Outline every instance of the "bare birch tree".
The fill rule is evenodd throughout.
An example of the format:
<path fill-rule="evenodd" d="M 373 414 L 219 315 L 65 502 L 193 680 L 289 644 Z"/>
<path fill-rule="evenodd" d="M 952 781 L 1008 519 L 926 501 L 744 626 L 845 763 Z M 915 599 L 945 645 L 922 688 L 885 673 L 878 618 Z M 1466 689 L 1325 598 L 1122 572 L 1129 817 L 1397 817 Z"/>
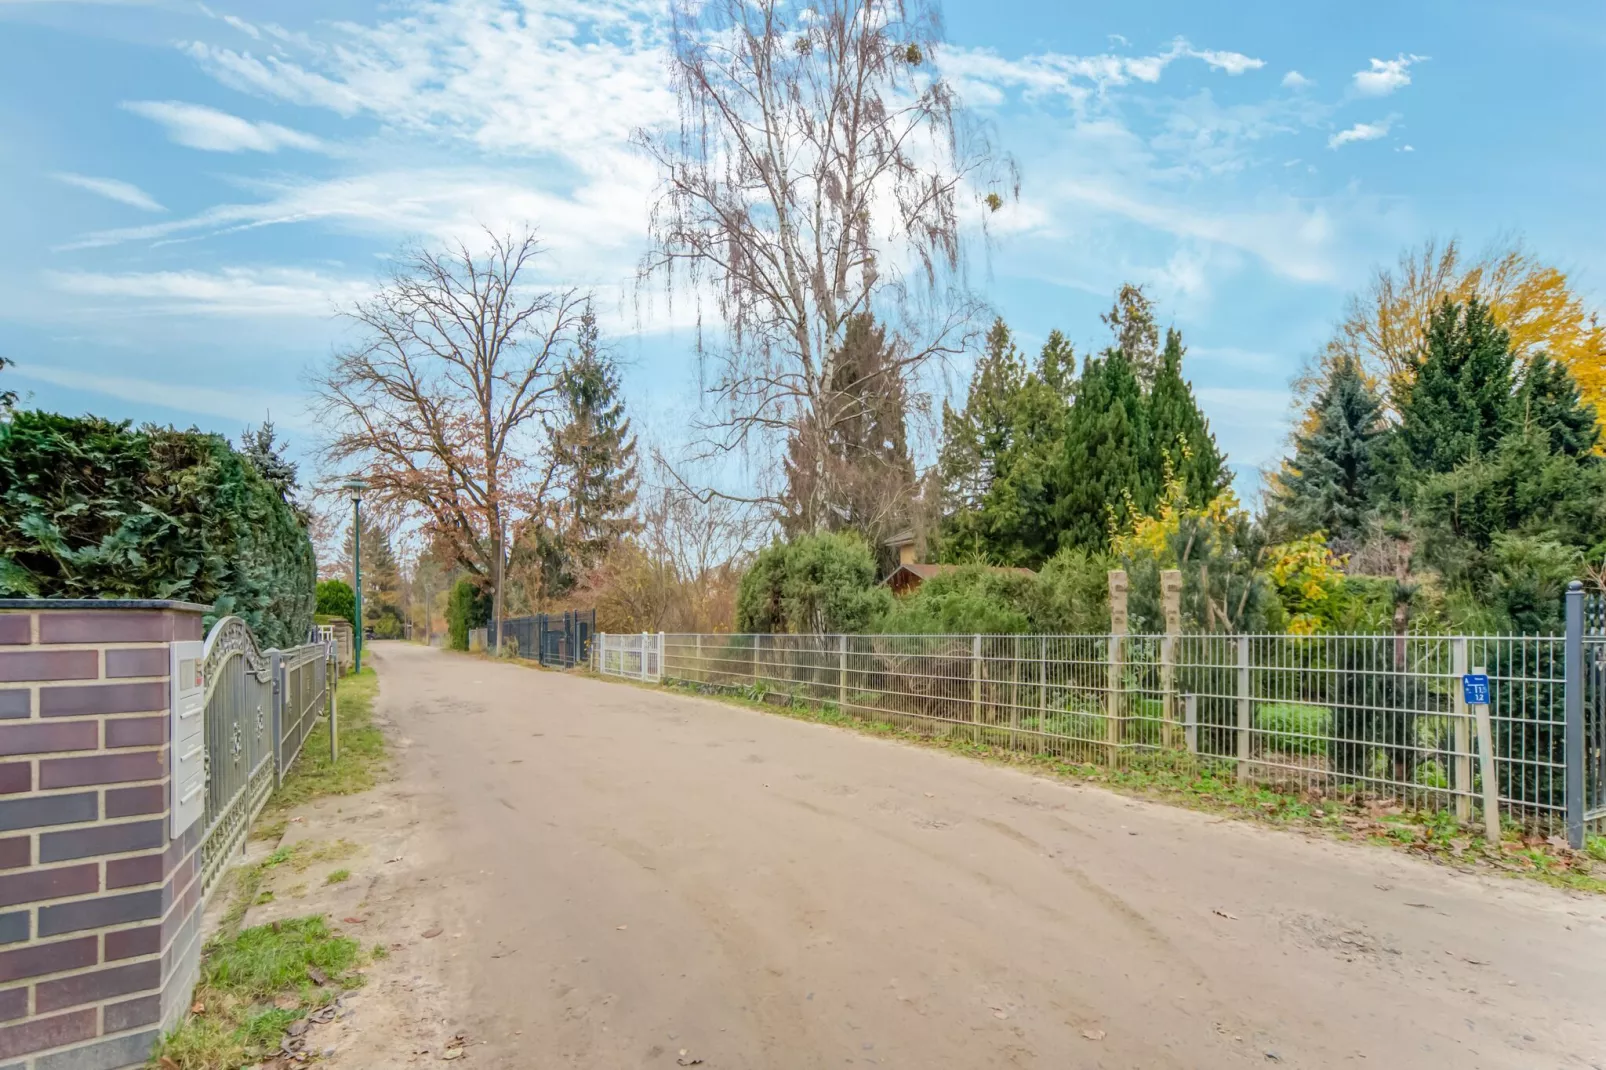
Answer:
<path fill-rule="evenodd" d="M 1017 193 L 1014 169 L 970 123 L 932 63 L 941 28 L 931 0 L 825 0 L 805 6 L 782 0 L 671 0 L 674 72 L 681 113 L 679 129 L 666 135 L 643 132 L 637 138 L 658 165 L 662 186 L 652 213 L 652 248 L 641 264 L 641 277 L 716 295 L 728 337 L 706 360 L 712 413 L 704 429 L 713 452 L 750 451 L 772 461 L 789 434 L 819 438 L 802 452 L 823 458 L 837 423 L 859 416 L 859 399 L 837 396 L 833 363 L 853 318 L 870 313 L 898 337 L 893 373 L 911 385 L 927 362 L 960 352 L 971 342 L 980 303 L 964 289 L 962 269 L 969 198 L 978 203 L 980 220 Z M 822 469 L 800 511 L 817 526 L 835 493 L 830 473 Z"/>
<path fill-rule="evenodd" d="M 494 587 L 494 614 L 502 618 L 506 534 L 513 518 L 542 509 L 553 475 L 544 420 L 556 405 L 563 355 L 584 306 L 584 296 L 573 290 L 540 290 L 528 280 L 541 247 L 532 231 L 510 235 L 486 232 L 486 248 L 479 252 L 460 242 L 443 253 L 415 248 L 403 253 L 380 292 L 345 314 L 359 327 L 359 344 L 339 354 L 314 380 L 322 416 L 333 438 L 324 455 L 332 467 L 367 478 L 376 506 L 422 516 L 432 537 L 449 548 L 463 567 Z"/>

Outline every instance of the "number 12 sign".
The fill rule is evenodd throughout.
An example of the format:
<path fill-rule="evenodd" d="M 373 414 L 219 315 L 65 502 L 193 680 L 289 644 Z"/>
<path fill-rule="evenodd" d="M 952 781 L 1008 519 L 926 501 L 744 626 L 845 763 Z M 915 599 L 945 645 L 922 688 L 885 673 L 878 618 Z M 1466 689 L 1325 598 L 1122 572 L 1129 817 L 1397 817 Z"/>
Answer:
<path fill-rule="evenodd" d="M 1465 674 L 1462 678 L 1464 701 L 1468 706 L 1488 705 L 1490 691 L 1488 674 Z"/>

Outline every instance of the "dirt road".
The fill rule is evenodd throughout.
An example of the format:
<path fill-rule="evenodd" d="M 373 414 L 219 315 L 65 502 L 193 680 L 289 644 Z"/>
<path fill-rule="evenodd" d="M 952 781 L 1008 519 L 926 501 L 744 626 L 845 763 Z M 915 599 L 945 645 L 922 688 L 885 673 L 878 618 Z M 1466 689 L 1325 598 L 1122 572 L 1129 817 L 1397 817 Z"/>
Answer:
<path fill-rule="evenodd" d="M 401 738 L 403 785 L 429 813 L 419 835 L 442 936 L 432 941 L 479 1066 L 617 1068 L 701 1065 L 711 1070 L 876 1066 L 915 1068 L 1202 1068 L 1254 1066 L 1411 1068 L 1606 1067 L 1606 901 L 1452 872 L 1375 848 L 1314 841 L 710 701 L 381 643 L 381 708 Z"/>

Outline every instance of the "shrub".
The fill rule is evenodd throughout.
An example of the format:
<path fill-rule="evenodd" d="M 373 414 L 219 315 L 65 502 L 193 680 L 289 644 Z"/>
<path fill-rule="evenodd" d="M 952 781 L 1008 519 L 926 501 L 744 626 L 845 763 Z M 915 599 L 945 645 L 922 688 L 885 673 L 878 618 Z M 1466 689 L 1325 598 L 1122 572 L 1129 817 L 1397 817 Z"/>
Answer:
<path fill-rule="evenodd" d="M 316 589 L 316 611 L 318 615 L 340 618 L 349 622 L 355 622 L 355 595 L 352 587 L 342 579 L 331 579 L 318 582 Z"/>
<path fill-rule="evenodd" d="M 868 547 L 856 534 L 807 534 L 787 543 L 777 542 L 760 552 L 740 584 L 737 597 L 737 631 L 764 633 L 856 633 L 865 631 L 892 603 L 891 593 L 877 584 L 876 562 Z"/>
<path fill-rule="evenodd" d="M 281 493 L 221 436 L 149 426 L 134 430 L 129 423 L 22 410 L 0 425 L 0 597 L 181 599 L 213 606 L 206 624 L 229 613 L 244 617 L 263 647 L 288 647 L 304 642 L 313 621 L 316 566 L 312 543 Z"/>
<path fill-rule="evenodd" d="M 447 608 L 447 620 L 451 649 L 465 651 L 469 650 L 469 633 L 472 629 L 487 626 L 491 613 L 491 597 L 470 579 L 460 579 L 451 591 Z"/>
<path fill-rule="evenodd" d="M 1264 749 L 1287 755 L 1303 755 L 1322 756 L 1326 754 L 1333 729 L 1332 711 L 1328 707 L 1298 703 L 1272 703 L 1259 705 L 1255 712 L 1255 727 L 1260 732 Z"/>
<path fill-rule="evenodd" d="M 979 565 L 967 565 L 937 575 L 926 581 L 913 593 L 890 607 L 877 623 L 877 631 L 886 634 L 1021 634 L 1030 630 L 1030 621 L 1023 607 L 1029 602 L 1034 578 L 1025 573 L 995 571 Z"/>

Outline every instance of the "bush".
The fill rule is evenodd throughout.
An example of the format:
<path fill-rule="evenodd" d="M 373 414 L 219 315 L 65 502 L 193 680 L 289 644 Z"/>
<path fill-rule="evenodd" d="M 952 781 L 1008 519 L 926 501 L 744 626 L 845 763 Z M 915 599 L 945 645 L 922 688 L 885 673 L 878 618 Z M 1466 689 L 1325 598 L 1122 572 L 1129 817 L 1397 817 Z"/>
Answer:
<path fill-rule="evenodd" d="M 885 634 L 1021 634 L 1030 631 L 1030 621 L 1023 607 L 1029 602 L 1035 578 L 1024 572 L 1000 572 L 978 565 L 966 565 L 937 575 L 926 581 L 914 592 L 889 608 L 876 624 L 876 631 Z"/>
<path fill-rule="evenodd" d="M 450 592 L 447 609 L 447 620 L 451 649 L 465 651 L 469 649 L 469 630 L 487 626 L 491 615 L 492 600 L 489 594 L 481 590 L 471 579 L 460 579 Z"/>
<path fill-rule="evenodd" d="M 1259 705 L 1255 712 L 1255 727 L 1260 732 L 1264 749 L 1287 755 L 1325 756 L 1333 729 L 1332 711 L 1328 707 L 1298 703 L 1273 703 Z"/>
<path fill-rule="evenodd" d="M 304 642 L 311 626 L 315 602 L 316 564 L 312 545 L 290 505 L 247 458 L 233 450 L 222 436 L 110 421 L 94 417 L 75 418 L 24 410 L 0 425 L 0 597 L 181 599 L 213 606 L 206 625 L 229 613 L 245 618 L 263 647 L 288 647 Z"/>
<path fill-rule="evenodd" d="M 890 591 L 878 585 L 875 559 L 864 542 L 855 534 L 818 534 L 802 536 L 788 543 L 777 542 L 760 552 L 741 582 L 737 597 L 737 631 L 763 633 L 862 633 L 893 604 Z"/>
<path fill-rule="evenodd" d="M 318 582 L 316 589 L 316 613 L 322 616 L 335 617 L 351 622 L 355 622 L 355 595 L 352 587 L 342 579 L 331 579 Z"/>

